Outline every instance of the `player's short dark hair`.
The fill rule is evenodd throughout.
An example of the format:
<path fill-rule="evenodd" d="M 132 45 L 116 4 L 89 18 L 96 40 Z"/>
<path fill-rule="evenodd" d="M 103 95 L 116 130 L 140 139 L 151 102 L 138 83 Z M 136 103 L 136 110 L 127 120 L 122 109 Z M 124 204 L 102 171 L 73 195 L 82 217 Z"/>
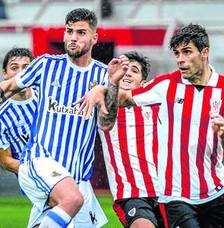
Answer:
<path fill-rule="evenodd" d="M 72 23 L 80 21 L 84 21 L 88 22 L 90 26 L 92 29 L 96 29 L 97 25 L 97 18 L 95 13 L 94 12 L 84 8 L 78 8 L 73 10 L 68 13 L 65 19 L 65 24 L 72 22 Z"/>
<path fill-rule="evenodd" d="M 200 25 L 191 23 L 191 24 L 188 25 L 183 27 L 176 32 L 172 37 L 170 41 L 170 49 L 173 50 L 177 48 L 182 43 L 186 45 L 189 44 L 189 43 L 191 40 L 200 52 L 201 52 L 203 48 L 209 47 L 209 40 L 208 35 L 205 29 Z"/>
<path fill-rule="evenodd" d="M 2 66 L 2 68 L 5 72 L 7 67 L 7 66 L 10 59 L 14 57 L 27 57 L 32 61 L 34 57 L 33 56 L 31 51 L 27 48 L 19 48 L 15 47 L 13 48 L 7 52 L 7 53 L 4 58 Z"/>
<path fill-rule="evenodd" d="M 136 51 L 131 51 L 124 53 L 125 57 L 126 55 L 130 61 L 134 61 L 138 62 L 141 66 L 142 80 L 146 80 L 149 74 L 150 70 L 150 63 L 149 58 L 140 53 Z"/>

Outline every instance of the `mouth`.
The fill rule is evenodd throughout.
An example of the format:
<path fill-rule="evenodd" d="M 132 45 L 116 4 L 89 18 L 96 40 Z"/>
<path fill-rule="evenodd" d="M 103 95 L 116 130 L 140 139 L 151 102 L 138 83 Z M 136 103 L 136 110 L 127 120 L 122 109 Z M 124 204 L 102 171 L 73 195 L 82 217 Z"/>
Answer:
<path fill-rule="evenodd" d="M 179 67 L 179 69 L 181 72 L 182 73 L 186 73 L 188 70 L 188 68 L 184 67 Z"/>
<path fill-rule="evenodd" d="M 79 46 L 75 44 L 71 44 L 67 46 L 72 49 L 77 49 L 78 47 Z"/>
<path fill-rule="evenodd" d="M 123 82 L 125 83 L 129 83 L 130 85 L 131 81 L 132 80 L 127 79 L 124 79 Z"/>

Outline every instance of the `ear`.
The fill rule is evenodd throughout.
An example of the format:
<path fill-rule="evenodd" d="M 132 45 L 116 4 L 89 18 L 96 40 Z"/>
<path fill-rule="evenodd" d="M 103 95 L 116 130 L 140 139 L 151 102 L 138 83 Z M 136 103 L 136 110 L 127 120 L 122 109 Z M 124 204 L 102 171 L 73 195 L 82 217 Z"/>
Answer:
<path fill-rule="evenodd" d="M 140 87 L 144 87 L 144 85 L 146 82 L 146 80 L 142 80 L 140 83 Z"/>
<path fill-rule="evenodd" d="M 93 45 L 95 45 L 97 43 L 98 39 L 98 35 L 99 34 L 95 33 L 93 35 L 92 41 L 93 39 Z"/>
<path fill-rule="evenodd" d="M 6 80 L 7 78 L 7 72 L 6 74 L 5 70 L 3 70 L 2 75 L 3 79 Z"/>
<path fill-rule="evenodd" d="M 205 48 L 203 48 L 201 52 L 202 57 L 207 59 L 209 55 L 209 48 L 207 47 Z"/>

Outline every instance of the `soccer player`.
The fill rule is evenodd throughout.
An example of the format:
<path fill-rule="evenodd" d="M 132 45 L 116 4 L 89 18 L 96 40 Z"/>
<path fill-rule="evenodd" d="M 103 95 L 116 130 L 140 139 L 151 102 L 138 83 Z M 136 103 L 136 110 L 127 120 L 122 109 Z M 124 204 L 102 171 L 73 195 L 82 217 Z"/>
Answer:
<path fill-rule="evenodd" d="M 157 166 L 157 123 L 159 104 L 152 106 L 148 106 L 120 107 L 118 111 L 117 120 L 114 124 L 111 130 L 109 131 L 99 129 L 99 134 L 101 139 L 104 157 L 109 183 L 110 189 L 112 193 L 114 201 L 113 207 L 124 227 L 164 227 L 157 199 L 158 195 L 158 181 L 156 168 Z M 143 85 L 149 73 L 150 69 L 149 59 L 137 52 L 132 51 L 123 54 L 128 57 L 130 62 L 128 70 L 120 81 L 119 86 L 119 90 L 131 90 Z M 99 118 L 100 123 L 104 122 L 106 118 Z"/>
<path fill-rule="evenodd" d="M 189 24 L 178 31 L 172 37 L 170 43 L 170 47 L 174 54 L 178 66 L 178 70 L 172 73 L 156 78 L 144 88 L 135 89 L 131 92 L 126 91 L 120 95 L 121 102 L 128 104 L 148 105 L 157 102 L 161 103 L 159 112 L 159 116 L 162 124 L 158 128 L 159 142 L 158 159 L 159 197 L 159 202 L 164 203 L 169 222 L 169 227 L 191 228 L 194 227 L 224 227 L 224 175 L 223 152 L 223 142 L 224 138 L 223 129 L 223 125 L 224 105 L 223 101 L 224 93 L 224 77 L 216 72 L 214 68 L 209 64 L 209 40 L 207 32 L 203 27 L 197 24 Z M 113 85 L 108 88 L 112 90 L 118 86 L 118 82 L 121 78 L 114 78 L 110 80 Z M 98 92 L 103 90 L 100 86 Z M 89 114 L 89 109 L 85 111 Z"/>
<path fill-rule="evenodd" d="M 8 170 L 17 174 L 19 166 L 19 160 L 22 152 L 24 148 L 30 137 L 30 133 L 34 115 L 37 105 L 37 91 L 30 88 L 26 88 L 14 96 L 2 105 L 0 107 L 0 163 L 2 167 Z M 33 58 L 32 54 L 30 50 L 25 48 L 19 48 L 15 47 L 8 51 L 4 58 L 2 67 L 3 73 L 3 79 L 5 80 L 9 79 L 13 77 L 19 72 L 26 68 L 32 60 Z"/>
<path fill-rule="evenodd" d="M 92 45 L 96 44 L 98 36 L 96 32 L 97 18 L 93 12 L 82 8 L 72 10 L 66 15 L 65 26 L 64 39 L 66 54 L 60 55 L 44 55 L 37 58 L 27 67 L 26 71 L 9 80 L 0 83 L 0 92 L 1 102 L 4 102 L 8 97 L 22 89 L 34 85 L 38 87 L 39 93 L 38 107 L 35 117 L 34 127 L 31 132 L 31 138 L 22 156 L 19 171 L 19 182 L 21 186 L 34 205 L 39 209 L 39 217 L 44 216 L 41 220 L 40 227 L 67 227 L 71 221 L 72 217 L 76 215 L 83 203 L 83 198 L 88 199 L 89 203 L 84 209 L 87 213 L 83 213 L 83 224 L 79 227 L 98 227 L 101 221 L 105 222 L 104 218 L 97 217 L 98 211 L 92 211 L 92 197 L 82 196 L 78 189 L 77 183 L 80 188 L 85 190 L 89 188 L 89 180 L 92 174 L 92 164 L 94 157 L 94 152 L 93 148 L 96 131 L 96 112 L 93 111 L 91 117 L 87 120 L 77 113 L 78 106 L 75 102 L 97 84 L 107 86 L 108 81 L 107 66 L 100 62 L 91 58 Z M 110 65 L 112 74 L 110 76 L 122 74 L 127 68 L 128 62 L 126 58 L 119 60 L 112 60 Z"/>

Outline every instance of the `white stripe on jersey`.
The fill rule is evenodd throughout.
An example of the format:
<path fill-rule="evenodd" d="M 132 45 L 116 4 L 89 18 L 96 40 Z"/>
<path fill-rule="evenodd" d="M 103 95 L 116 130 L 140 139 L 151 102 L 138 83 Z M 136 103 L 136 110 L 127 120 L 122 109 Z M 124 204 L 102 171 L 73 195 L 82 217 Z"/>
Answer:
<path fill-rule="evenodd" d="M 158 183 L 156 167 L 157 159 L 157 118 L 159 106 L 158 105 L 153 107 L 143 107 L 123 108 L 119 108 L 117 120 L 112 130 L 108 132 L 104 132 L 99 129 L 100 139 L 101 137 L 103 151 L 110 187 L 114 200 L 127 198 L 144 197 L 154 197 L 158 195 Z"/>
<path fill-rule="evenodd" d="M 30 143 L 29 148 L 24 155 L 24 159 L 31 159 L 32 157 L 47 156 L 51 155 L 54 159 L 64 166 L 74 177 L 76 181 L 90 178 L 92 171 L 92 162 L 94 158 L 94 150 L 93 146 L 96 133 L 96 109 L 89 120 L 83 120 L 82 115 L 77 115 L 78 106 L 74 106 L 74 103 L 89 91 L 94 85 L 99 84 L 107 86 L 108 82 L 107 66 L 93 59 L 91 63 L 88 67 L 81 68 L 71 63 L 67 55 L 51 56 L 45 55 L 31 63 L 24 74 L 17 78 L 17 83 L 19 87 L 29 86 L 34 83 L 40 87 L 38 114 L 36 122 L 36 129 L 32 131 L 33 141 Z"/>
<path fill-rule="evenodd" d="M 37 95 L 32 88 L 32 97 L 26 100 L 20 101 L 14 100 L 11 98 L 4 103 L 0 106 L 0 148 L 6 149 L 10 147 L 11 149 L 13 158 L 20 159 L 21 154 L 25 147 L 30 137 L 30 133 L 33 122 L 34 116 L 37 106 Z"/>
<path fill-rule="evenodd" d="M 224 193 L 224 178 L 223 149 L 217 135 L 212 131 L 209 115 L 210 111 L 224 115 L 224 102 L 222 101 L 224 96 L 224 88 L 223 77 L 218 75 L 213 71 L 211 81 L 214 83 L 209 86 L 199 88 L 192 85 L 182 83 L 180 73 L 178 72 L 156 79 L 145 88 L 134 91 L 133 93 L 136 103 L 141 104 L 150 104 L 155 101 L 156 95 L 161 103 L 159 114 L 162 124 L 158 129 L 159 135 L 158 174 L 159 176 L 160 202 L 167 202 L 171 200 L 181 200 L 195 204 L 207 202 L 215 198 Z"/>

